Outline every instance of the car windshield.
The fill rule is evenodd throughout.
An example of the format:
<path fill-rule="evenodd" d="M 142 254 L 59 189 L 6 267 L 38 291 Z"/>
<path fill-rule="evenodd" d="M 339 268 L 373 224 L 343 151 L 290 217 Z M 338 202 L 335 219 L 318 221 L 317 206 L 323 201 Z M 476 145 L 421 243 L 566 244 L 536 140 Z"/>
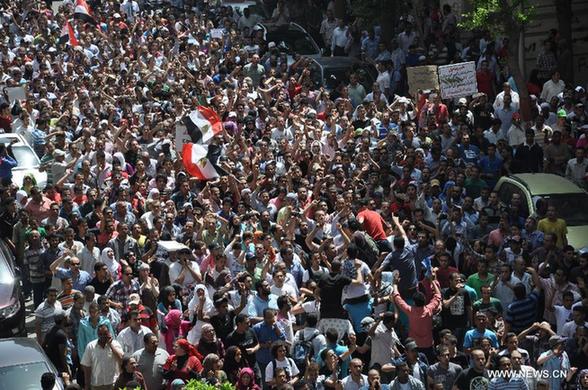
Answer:
<path fill-rule="evenodd" d="M 277 28 L 279 29 L 267 31 L 267 42 L 275 42 L 280 47 L 285 45 L 289 52 L 296 53 L 303 55 L 313 55 L 320 54 L 308 35 L 305 34 L 301 31 L 295 29 Z M 279 44 L 283 43 L 283 45 Z"/>
<path fill-rule="evenodd" d="M 325 67 L 323 71 L 323 75 L 324 79 L 321 85 L 321 79 L 320 70 L 316 64 L 311 65 L 311 76 L 317 88 L 323 86 L 329 91 L 335 90 L 341 83 L 348 84 L 351 73 L 355 73 L 358 75 L 360 84 L 364 86 L 366 92 L 370 92 L 372 87 L 373 79 L 368 70 L 358 66 L 347 68 Z"/>
<path fill-rule="evenodd" d="M 43 362 L 33 362 L 35 363 L 20 364 L 4 367 L 0 367 L 0 390 L 13 390 L 17 389 L 22 390 L 39 390 L 40 380 L 42 375 L 50 370 L 47 364 Z"/>
<path fill-rule="evenodd" d="M 588 203 L 588 194 L 582 193 L 575 193 L 571 194 L 554 194 L 541 196 L 551 204 L 555 204 L 558 217 L 564 219 L 568 226 L 573 226 L 588 225 L 588 208 L 585 207 Z"/>
<path fill-rule="evenodd" d="M 37 168 L 39 165 L 39 161 L 33 150 L 29 147 L 24 145 L 14 145 L 12 148 L 13 153 L 18 163 L 18 168 Z"/>

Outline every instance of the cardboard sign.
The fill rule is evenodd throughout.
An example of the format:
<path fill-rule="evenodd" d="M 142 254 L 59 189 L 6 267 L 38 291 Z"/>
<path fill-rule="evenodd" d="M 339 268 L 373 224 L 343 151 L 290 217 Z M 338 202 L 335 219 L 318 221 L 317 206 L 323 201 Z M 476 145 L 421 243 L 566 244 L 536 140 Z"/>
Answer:
<path fill-rule="evenodd" d="M 51 4 L 52 11 L 54 15 L 57 15 L 59 11 L 59 9 L 64 3 L 64 1 L 53 1 Z"/>
<path fill-rule="evenodd" d="M 26 94 L 27 90 L 26 87 L 9 87 L 5 88 L 5 91 L 9 101 L 11 103 L 17 100 L 25 100 L 26 98 Z"/>
<path fill-rule="evenodd" d="M 223 29 L 218 29 L 218 28 L 216 29 L 211 29 L 210 31 L 210 35 L 211 39 L 222 39 L 223 37 Z"/>
<path fill-rule="evenodd" d="M 464 97 L 466 96 L 470 96 L 478 92 L 476 76 L 476 68 L 475 64 L 472 60 L 471 62 L 467 62 L 447 65 L 438 67 L 439 82 L 441 91 L 441 95 L 443 99 Z"/>
<path fill-rule="evenodd" d="M 181 122 L 177 122 L 176 126 L 175 143 L 176 149 L 180 154 L 183 148 L 183 144 L 192 142 L 192 140 L 189 134 L 188 133 L 186 126 Z"/>
<path fill-rule="evenodd" d="M 406 67 L 408 80 L 409 92 L 411 96 L 416 97 L 418 90 L 437 89 L 439 88 L 439 82 L 437 72 L 437 65 L 428 65 L 430 66 Z"/>

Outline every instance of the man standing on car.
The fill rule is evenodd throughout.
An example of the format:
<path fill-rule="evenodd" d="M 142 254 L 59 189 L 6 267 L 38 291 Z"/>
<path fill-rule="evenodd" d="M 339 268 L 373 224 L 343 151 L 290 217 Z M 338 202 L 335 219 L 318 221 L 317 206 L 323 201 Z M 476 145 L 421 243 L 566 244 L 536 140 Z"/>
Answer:
<path fill-rule="evenodd" d="M 12 150 L 12 143 L 19 141 L 14 139 L 8 146 L 0 143 L 0 181 L 3 186 L 7 187 L 11 184 L 12 180 L 12 168 L 17 167 L 18 163 L 14 157 Z"/>

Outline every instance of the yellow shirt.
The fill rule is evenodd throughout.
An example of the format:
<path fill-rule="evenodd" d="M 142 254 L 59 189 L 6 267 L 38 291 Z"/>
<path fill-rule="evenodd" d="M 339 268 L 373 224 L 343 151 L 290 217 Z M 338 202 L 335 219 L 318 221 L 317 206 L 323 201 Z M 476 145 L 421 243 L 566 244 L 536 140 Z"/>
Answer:
<path fill-rule="evenodd" d="M 564 220 L 559 218 L 554 221 L 549 220 L 548 218 L 544 218 L 539 221 L 537 229 L 545 234 L 554 234 L 557 240 L 556 243 L 557 247 L 562 248 L 564 244 L 567 233 L 567 226 Z"/>

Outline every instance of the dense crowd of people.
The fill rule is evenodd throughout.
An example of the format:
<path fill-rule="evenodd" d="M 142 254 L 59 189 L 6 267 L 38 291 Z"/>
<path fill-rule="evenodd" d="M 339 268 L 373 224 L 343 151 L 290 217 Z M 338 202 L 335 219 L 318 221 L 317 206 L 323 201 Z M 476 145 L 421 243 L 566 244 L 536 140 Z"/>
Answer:
<path fill-rule="evenodd" d="M 25 86 L 25 98 L 0 97 L 0 127 L 4 133 L 19 133 L 38 155 L 47 184 L 34 173 L 16 183 L 13 169 L 19 162 L 10 144 L 0 145 L 0 235 L 10 245 L 22 274 L 23 293 L 34 302 L 34 336 L 61 375 L 43 374 L 42 388 L 52 388 L 57 379 L 69 389 L 181 389 L 192 379 L 218 385 L 229 382 L 238 390 L 588 389 L 588 252 L 568 245 L 566 221 L 559 216 L 559 206 L 539 197 L 531 214 L 518 193 L 502 200 L 494 189 L 499 178 L 515 173 L 553 173 L 586 188 L 588 128 L 585 87 L 571 84 L 564 47 L 556 32 L 548 37 L 529 80 L 531 121 L 521 119 L 521 99 L 506 62 L 505 41 L 486 33 L 462 32 L 450 7 L 430 7 L 421 15 L 406 14 L 395 23 L 393 40 L 384 39 L 380 26 L 364 27 L 349 17 L 337 18 L 335 1 L 261 1 L 258 15 L 252 7 L 239 14 L 212 1 L 88 1 L 93 13 L 80 20 L 73 10 L 82 3 L 67 0 L 53 9 L 50 2 L 18 0 L 1 5 L 0 80 L 7 88 Z M 332 90 L 315 83 L 307 58 L 280 51 L 279 42 L 267 42 L 257 22 L 285 23 L 305 17 L 310 9 L 326 55 L 356 57 L 376 65 L 377 79 L 367 84 L 365 74 L 350 74 Z M 212 108 L 222 120 L 222 130 L 209 141 L 219 152 L 214 163 L 219 177 L 201 181 L 188 174 L 175 138 L 177 124 L 200 105 Z M 437 90 L 408 95 L 407 66 L 443 64 L 475 60 L 479 93 L 444 101 Z"/>

